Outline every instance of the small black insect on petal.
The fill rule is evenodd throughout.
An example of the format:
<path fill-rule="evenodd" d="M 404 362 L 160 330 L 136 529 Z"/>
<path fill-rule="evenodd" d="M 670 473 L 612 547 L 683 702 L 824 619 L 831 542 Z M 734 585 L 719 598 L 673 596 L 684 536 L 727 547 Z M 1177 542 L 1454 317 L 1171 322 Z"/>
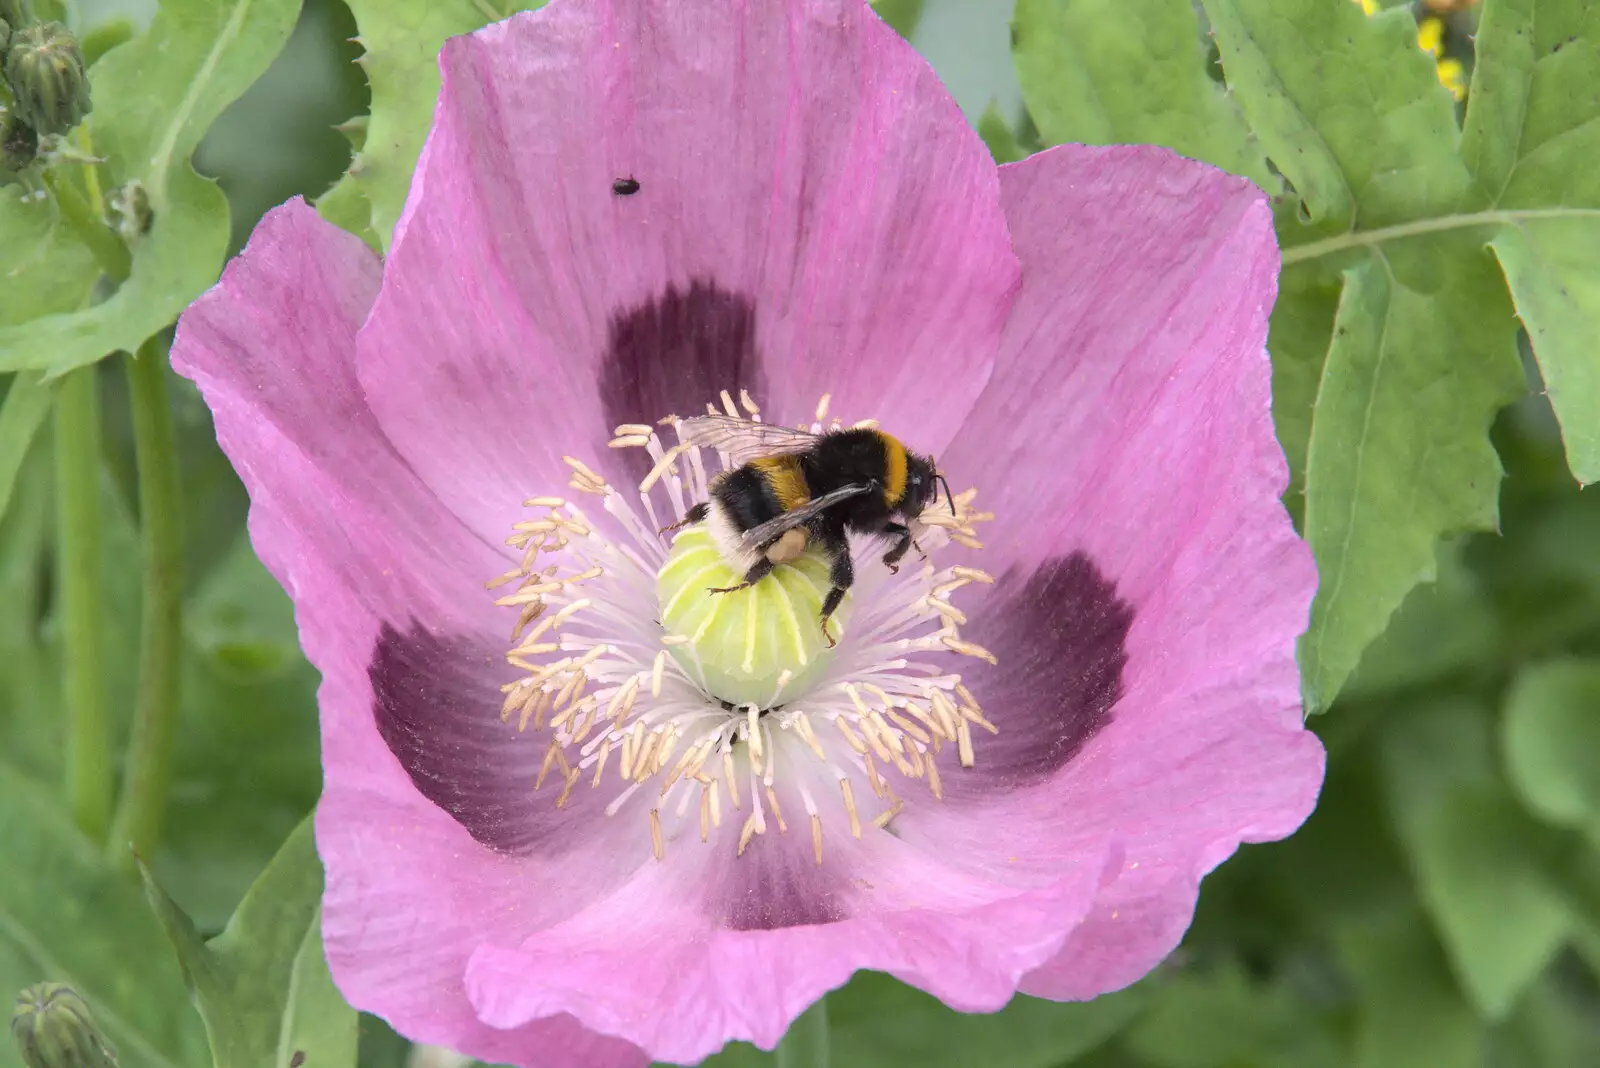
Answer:
<path fill-rule="evenodd" d="M 641 185 L 639 181 L 632 177 L 616 179 L 612 185 L 612 190 L 615 195 L 622 196 L 630 196 L 640 191 Z"/>

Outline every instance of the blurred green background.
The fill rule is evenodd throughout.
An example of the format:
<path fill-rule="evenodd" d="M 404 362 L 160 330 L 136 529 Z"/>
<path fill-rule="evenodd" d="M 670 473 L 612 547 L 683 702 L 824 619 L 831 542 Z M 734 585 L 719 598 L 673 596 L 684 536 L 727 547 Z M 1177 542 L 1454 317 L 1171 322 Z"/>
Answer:
<path fill-rule="evenodd" d="M 1246 848 L 1205 882 L 1195 926 L 1174 958 L 1134 988 L 1082 1006 L 1019 1000 L 994 1018 L 961 1018 L 883 977 L 865 976 L 831 999 L 836 1064 L 1055 1068 L 1066 1064 L 1139 1068 L 1571 1068 L 1600 1062 L 1600 499 L 1576 488 L 1549 408 L 1537 394 L 1501 414 L 1493 440 L 1508 473 L 1501 492 L 1503 536 L 1468 536 L 1449 545 L 1436 583 L 1416 589 L 1329 714 L 1313 720 L 1332 757 L 1322 803 L 1308 825 L 1289 842 Z M 205 933 L 220 930 L 248 886 L 319 795 L 314 672 L 299 654 L 289 602 L 256 560 L 244 534 L 246 495 L 213 441 L 207 410 L 187 382 L 171 380 L 183 461 L 187 586 L 182 719 L 168 829 L 153 870 Z M 309 0 L 286 51 L 208 134 L 195 163 L 220 181 L 230 201 L 236 249 L 264 210 L 293 195 L 318 196 L 349 166 L 350 142 L 334 128 L 367 106 L 351 14 L 338 0 Z M 0 535 L 0 797 L 18 780 L 60 781 L 59 650 L 53 570 L 51 448 L 46 432 L 28 455 Z M 997 0 L 881 4 L 939 71 L 975 125 L 990 107 L 1026 145 L 1031 140 L 1010 53 L 1010 3 Z M 115 628 L 139 619 L 137 514 L 125 381 L 110 362 L 102 366 L 107 580 L 102 607 Z M 359 1059 L 368 1068 L 430 1062 L 376 1020 L 363 1017 Z M 134 643 L 112 641 L 107 666 L 119 724 L 127 722 L 135 672 Z M 85 1 L 71 12 L 85 26 L 118 13 L 148 20 L 153 4 Z M 0 938 L 0 979 L 15 987 L 40 976 Z M 735 1047 L 714 1061 L 723 1066 L 769 1063 L 768 1056 Z M 0 821 L 30 817 L 7 802 Z"/>

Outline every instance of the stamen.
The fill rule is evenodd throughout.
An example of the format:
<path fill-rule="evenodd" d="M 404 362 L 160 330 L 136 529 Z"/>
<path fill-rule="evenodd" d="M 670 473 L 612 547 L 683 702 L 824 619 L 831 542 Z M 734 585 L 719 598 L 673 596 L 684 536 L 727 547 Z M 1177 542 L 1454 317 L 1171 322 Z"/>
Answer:
<path fill-rule="evenodd" d="M 759 833 L 756 817 L 753 813 L 746 820 L 741 830 L 736 856 L 742 856 L 750 841 L 755 834 Z"/>
<path fill-rule="evenodd" d="M 851 832 L 855 838 L 860 839 L 861 835 L 861 828 L 858 811 L 854 799 L 851 782 L 848 778 L 839 780 L 844 804 L 848 815 Z"/>
<path fill-rule="evenodd" d="M 779 828 L 779 834 L 787 833 L 787 827 L 783 817 L 778 798 L 772 787 L 767 785 L 765 791 L 769 804 L 772 809 Z"/>
<path fill-rule="evenodd" d="M 824 657 L 796 642 L 797 659 L 728 701 L 707 680 L 715 660 L 699 642 L 721 640 L 701 617 L 666 627 L 666 597 L 657 598 L 657 581 L 670 555 L 691 506 L 707 501 L 719 454 L 684 439 L 680 419 L 616 425 L 608 447 L 645 450 L 653 461 L 633 500 L 578 457 L 564 457 L 573 491 L 601 500 L 603 529 L 568 497 L 541 493 L 523 502 L 532 512 L 505 540 L 518 565 L 485 582 L 496 603 L 516 613 L 506 660 L 522 674 L 502 687 L 501 721 L 548 734 L 532 790 L 559 779 L 553 803 L 569 808 L 579 787 L 616 791 L 603 807 L 606 815 L 646 813 L 653 857 L 664 861 L 668 839 L 730 844 L 739 857 L 773 824 L 780 836 L 788 834 L 780 793 L 800 802 L 809 825 L 814 862 L 823 861 L 823 821 L 842 819 L 854 838 L 889 827 L 905 808 L 884 769 L 924 782 L 936 801 L 944 796 L 936 756 L 946 742 L 954 745 L 962 768 L 975 765 L 974 726 L 998 732 L 961 676 L 948 669 L 956 655 L 997 663 L 994 653 L 960 635 L 970 617 L 950 599 L 966 587 L 996 581 L 974 566 L 924 564 L 889 576 L 866 552 L 855 554 L 858 582 L 840 615 L 840 648 Z M 765 619 L 777 621 L 777 639 L 753 611 L 737 618 L 734 661 L 752 671 L 767 645 L 809 632 L 810 620 L 775 586 L 749 590 Z M 974 490 L 932 503 L 910 526 L 925 555 L 951 544 L 981 547 L 976 527 L 993 516 L 973 510 Z M 762 411 L 743 389 L 721 392 L 712 414 L 758 423 Z M 673 597 L 701 598 L 703 560 L 683 564 L 674 577 L 692 580 Z M 792 765 L 814 759 L 840 790 L 812 792 L 819 780 Z M 814 412 L 813 429 L 844 426 L 824 394 Z M 723 791 L 740 818 L 723 830 Z M 672 427 L 681 438 L 667 445 L 661 427 Z M 793 566 L 818 566 L 804 554 Z M 855 789 L 862 777 L 872 794 Z"/>
<path fill-rule="evenodd" d="M 904 801 L 896 800 L 891 808 L 882 813 L 873 820 L 874 825 L 880 828 L 886 828 L 889 822 L 899 815 L 904 807 Z"/>

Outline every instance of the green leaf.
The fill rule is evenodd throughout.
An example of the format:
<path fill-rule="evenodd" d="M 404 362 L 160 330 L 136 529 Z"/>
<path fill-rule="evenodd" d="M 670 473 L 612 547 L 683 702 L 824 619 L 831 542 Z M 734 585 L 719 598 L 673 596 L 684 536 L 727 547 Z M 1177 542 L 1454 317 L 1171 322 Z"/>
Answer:
<path fill-rule="evenodd" d="M 19 470 L 28 453 L 36 434 L 50 410 L 53 400 L 53 390 L 35 373 L 20 373 L 12 377 L 0 411 L 0 517 L 6 513 Z"/>
<path fill-rule="evenodd" d="M 76 240 L 53 199 L 36 199 L 19 185 L 0 186 L 0 330 L 46 314 L 75 310 L 86 303 L 100 273 L 89 250 Z"/>
<path fill-rule="evenodd" d="M 844 987 L 827 996 L 833 1064 L 855 1068 L 890 1068 L 913 1064 L 921 1068 L 967 1068 L 978 1063 L 988 1068 L 1052 1068 L 1100 1046 L 1124 1027 L 1146 1004 L 1148 992 L 1140 986 L 1083 1003 L 1056 1003 L 1019 995 L 997 1014 L 963 1015 L 947 1008 L 936 999 L 881 973 L 860 972 Z M 739 1042 L 705 1062 L 705 1068 L 754 1068 L 772 1064 L 771 1056 Z"/>
<path fill-rule="evenodd" d="M 1387 721 L 1382 752 L 1396 827 L 1407 852 L 1422 900 L 1441 937 L 1452 967 L 1481 1013 L 1492 1019 L 1502 1018 L 1565 942 L 1574 924 L 1569 905 L 1547 871 L 1566 846 L 1566 840 L 1528 818 L 1497 773 L 1490 709 L 1471 702 L 1439 702 Z"/>
<path fill-rule="evenodd" d="M 828 997 L 835 1059 L 840 1065 L 891 1066 L 915 1064 L 922 1068 L 966 1068 L 978 1062 L 994 1068 L 1048 1068 L 1093 1049 L 1121 1030 L 1146 1003 L 1147 992 L 1137 987 L 1082 1003 L 1057 1003 L 1019 995 L 999 1012 L 986 1015 L 961 1015 L 945 1007 L 937 999 L 880 973 L 859 973 L 844 990 Z"/>
<path fill-rule="evenodd" d="M 208 935 L 223 927 L 237 902 L 286 837 L 314 805 L 320 789 L 316 692 L 319 677 L 300 652 L 289 599 L 255 557 L 242 531 L 221 564 L 212 570 L 186 602 L 180 720 L 172 760 L 172 781 L 161 848 L 146 861 L 179 903 Z M 50 468 L 47 450 L 37 449 L 19 478 L 17 506 L 0 521 L 0 751 L 30 773 L 53 782 L 60 777 L 60 630 L 50 602 Z M 103 502 L 107 572 L 104 606 L 109 619 L 138 619 L 139 571 L 122 565 L 138 556 L 139 542 L 128 514 L 107 486 Z M 104 668 L 113 698 L 118 730 L 125 730 L 130 695 L 137 677 L 137 642 L 116 642 L 108 648 Z"/>
<path fill-rule="evenodd" d="M 136 179 L 144 184 L 152 212 L 152 228 L 135 244 L 131 275 L 108 300 L 83 309 L 0 326 L 0 370 L 35 369 L 58 374 L 122 349 L 130 351 L 172 321 L 191 300 L 216 280 L 229 243 L 228 202 L 215 184 L 197 175 L 189 164 L 191 154 L 214 119 L 264 71 L 286 40 L 301 6 L 294 0 L 166 0 L 148 29 L 136 39 L 111 51 L 90 71 L 94 109 L 86 125 L 94 153 L 107 157 L 108 188 Z"/>
<path fill-rule="evenodd" d="M 173 966 L 159 927 L 147 910 L 136 887 L 106 864 L 102 852 L 80 836 L 53 794 L 26 780 L 8 766 L 0 764 L 0 850 L 7 874 L 0 878 L 0 990 L 8 999 L 24 986 L 47 979 L 71 984 L 89 1003 L 124 1068 L 195 1068 L 207 1061 L 199 1020 L 191 1012 L 178 969 Z M 0 1067 L 20 1068 L 21 1062 L 13 1044 L 0 1041 Z"/>
<path fill-rule="evenodd" d="M 1342 699 L 1370 697 L 1397 690 L 1417 688 L 1451 674 L 1477 675 L 1496 666 L 1503 642 L 1499 620 L 1476 574 L 1463 562 L 1460 542 L 1442 547 L 1436 580 L 1413 588 L 1381 636 L 1364 650 L 1358 670 L 1352 675 L 1341 695 Z"/>
<path fill-rule="evenodd" d="M 1600 556 L 1594 549 L 1600 542 L 1600 494 L 1580 489 L 1572 482 L 1562 457 L 1559 436 L 1550 417 L 1549 440 L 1539 455 L 1524 449 L 1512 435 L 1505 438 L 1505 453 L 1516 474 L 1505 483 L 1505 537 L 1474 537 L 1468 556 L 1490 594 L 1501 623 L 1500 661 L 1506 664 L 1564 654 L 1586 635 L 1600 634 Z"/>
<path fill-rule="evenodd" d="M 1436 543 L 1442 533 L 1496 525 L 1500 463 L 1486 435 L 1495 412 L 1523 388 L 1508 303 L 1488 255 L 1463 240 L 1442 241 L 1394 246 L 1347 270 L 1328 355 L 1321 374 L 1307 453 L 1304 533 L 1317 558 L 1321 586 L 1299 654 L 1308 701 L 1313 710 L 1325 709 L 1413 585 L 1434 579 Z"/>
<path fill-rule="evenodd" d="M 1285 265 L 1269 346 L 1274 353 L 1275 417 L 1294 475 L 1289 503 L 1296 510 L 1303 492 L 1303 529 L 1317 557 L 1322 585 L 1300 653 L 1308 709 L 1324 710 L 1412 587 L 1435 576 L 1436 542 L 1448 533 L 1495 527 L 1500 467 L 1486 436 L 1495 412 L 1525 389 L 1515 350 L 1515 321 L 1500 272 L 1483 247 L 1494 221 L 1483 215 L 1482 196 L 1462 158 L 1452 102 L 1417 43 L 1410 11 L 1396 6 L 1368 19 L 1357 4 L 1327 0 L 1205 0 L 1228 80 L 1257 136 L 1295 191 L 1276 216 Z"/>
<path fill-rule="evenodd" d="M 1530 809 L 1554 823 L 1587 831 L 1595 845 L 1600 846 L 1600 725 L 1600 661 L 1574 660 L 1533 665 L 1520 672 L 1508 693 L 1501 739 L 1508 773 L 1514 787 Z"/>
<path fill-rule="evenodd" d="M 1338 307 L 1340 288 L 1337 281 L 1321 278 L 1308 271 L 1294 271 L 1280 276 L 1278 297 L 1271 315 L 1269 348 L 1272 356 L 1274 425 L 1290 467 L 1291 481 L 1285 496 L 1285 504 L 1299 525 L 1304 509 L 1306 455 L 1317 394 Z"/>
<path fill-rule="evenodd" d="M 215 1068 L 286 1068 L 301 1062 L 333 1068 L 355 1065 L 357 1037 L 357 1014 L 343 1002 L 328 973 L 320 938 L 320 901 L 323 877 L 309 817 L 290 837 L 247 894 L 222 934 L 206 943 L 189 918 L 158 885 L 146 867 L 140 866 L 148 899 L 168 933 L 206 1025 Z"/>
<path fill-rule="evenodd" d="M 1016 162 L 1029 154 L 1019 145 L 1016 135 L 992 101 L 980 117 L 977 129 L 997 164 Z"/>
<path fill-rule="evenodd" d="M 1357 924 L 1342 925 L 1337 932 L 1341 960 L 1356 991 L 1358 1007 L 1353 1068 L 1483 1068 L 1484 1029 L 1472 1007 L 1462 998 L 1422 917 L 1408 908 Z"/>
<path fill-rule="evenodd" d="M 1532 987 L 1519 1002 L 1512 1015 L 1491 1037 L 1494 1059 L 1489 1063 L 1526 1068 L 1565 1068 L 1586 1063 L 1595 1048 L 1592 1011 L 1578 992 L 1548 976 Z"/>
<path fill-rule="evenodd" d="M 205 930 L 215 931 L 276 848 L 314 806 L 320 787 L 316 693 L 318 675 L 300 653 L 290 600 L 255 556 L 244 535 L 187 603 L 182 713 L 163 846 L 152 865 L 158 877 Z"/>
<path fill-rule="evenodd" d="M 426 137 L 441 84 L 436 58 L 446 38 L 467 33 L 488 23 L 491 13 L 503 18 L 517 11 L 537 9 L 544 0 L 349 0 L 366 54 L 360 61 L 367 74 L 371 90 L 370 120 L 363 149 L 350 168 L 350 180 L 370 203 L 371 227 L 386 251 L 410 186 L 412 173 Z M 343 226 L 360 215 L 347 202 L 329 209 Z M 341 184 L 335 187 L 338 201 L 348 197 Z"/>
<path fill-rule="evenodd" d="M 1208 76 L 1192 0 L 1018 0 L 1013 20 L 1014 59 L 1029 111 L 1047 143 L 1155 143 L 1248 177 L 1267 189 L 1278 188 L 1234 101 Z"/>
<path fill-rule="evenodd" d="M 924 5 L 924 0 L 872 0 L 873 7 L 882 19 L 908 40 L 910 40 L 920 19 Z"/>
<path fill-rule="evenodd" d="M 320 215 L 327 221 L 360 237 L 375 251 L 382 252 L 376 232 L 372 229 L 372 207 L 355 176 L 348 172 L 315 202 Z"/>
<path fill-rule="evenodd" d="M 1339 231 L 1382 226 L 1419 217 L 1441 202 L 1455 206 L 1471 184 L 1456 151 L 1459 137 L 1449 93 L 1439 84 L 1432 60 L 1416 48 L 1416 24 L 1405 8 L 1392 8 L 1367 19 L 1357 4 L 1332 0 L 1203 0 L 1219 47 L 1228 83 L 1267 154 L 1293 185 L 1311 221 Z M 1286 245 L 1310 235 L 1281 233 Z"/>
<path fill-rule="evenodd" d="M 1490 242 L 1500 260 L 1562 427 L 1572 473 L 1584 484 L 1600 478 L 1600 360 L 1595 359 L 1594 342 L 1600 330 L 1600 175 L 1593 162 L 1600 157 L 1600 59 L 1600 8 L 1586 0 L 1498 0 L 1487 5 L 1476 36 L 1476 64 L 1462 151 L 1488 201 L 1488 214 L 1505 220 Z"/>
<path fill-rule="evenodd" d="M 1308 1003 L 1282 984 L 1252 983 L 1237 966 L 1228 966 L 1207 974 L 1186 974 L 1166 979 L 1157 986 L 1151 1006 L 1125 1034 L 1120 1045 L 1156 1068 L 1270 1068 L 1342 1068 L 1347 1062 L 1329 1019 L 1320 1018 Z"/>

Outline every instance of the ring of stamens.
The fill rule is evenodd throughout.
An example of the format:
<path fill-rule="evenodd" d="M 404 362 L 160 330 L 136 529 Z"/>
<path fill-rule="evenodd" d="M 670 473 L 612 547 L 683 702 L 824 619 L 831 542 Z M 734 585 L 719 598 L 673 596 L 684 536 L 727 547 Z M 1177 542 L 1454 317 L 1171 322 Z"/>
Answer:
<path fill-rule="evenodd" d="M 582 781 L 599 789 L 609 770 L 619 791 L 604 810 L 611 816 L 649 786 L 647 809 L 653 854 L 662 860 L 667 842 L 697 827 L 703 842 L 722 824 L 726 806 L 744 813 L 736 851 L 741 855 L 756 835 L 789 831 L 779 790 L 797 795 L 809 824 L 815 862 L 822 864 L 822 815 L 828 802 L 803 774 L 786 783 L 778 775 L 780 744 L 815 759 L 838 784 L 837 802 L 855 838 L 863 834 L 863 820 L 886 829 L 905 807 L 890 773 L 924 783 L 936 800 L 944 796 L 938 757 L 951 745 L 962 768 L 975 763 L 974 728 L 998 732 L 960 676 L 923 656 L 952 653 L 996 663 L 990 651 L 961 637 L 967 617 L 949 598 L 967 585 L 993 583 L 988 573 L 963 565 L 935 567 L 930 556 L 947 541 L 981 550 L 976 525 L 994 516 L 972 510 L 975 489 L 928 507 L 913 525 L 920 546 L 930 557 L 921 567 L 857 584 L 875 586 L 826 676 L 805 693 L 785 693 L 792 676 L 784 671 L 766 703 L 732 706 L 708 693 L 691 646 L 680 662 L 668 649 L 688 644 L 689 636 L 665 633 L 653 618 L 655 576 L 667 558 L 668 542 L 658 531 L 682 519 L 689 506 L 706 499 L 709 476 L 703 451 L 680 441 L 668 447 L 655 426 L 629 423 L 616 428 L 611 448 L 644 448 L 654 464 L 634 494 L 624 495 L 579 459 L 567 456 L 572 491 L 598 505 L 628 536 L 622 545 L 606 539 L 575 500 L 541 495 L 525 501 L 535 516 L 516 524 L 506 544 L 521 554 L 517 566 L 487 583 L 491 590 L 515 585 L 495 603 L 516 611 L 506 661 L 525 674 L 503 687 L 502 719 L 550 736 L 533 789 L 560 786 L 554 804 L 564 808 Z M 726 390 L 720 395 L 727 415 L 760 421 L 760 409 L 741 390 L 742 413 Z M 809 429 L 839 428 L 824 394 Z M 855 796 L 858 774 L 871 787 L 873 802 Z M 676 416 L 659 425 L 675 429 Z"/>

